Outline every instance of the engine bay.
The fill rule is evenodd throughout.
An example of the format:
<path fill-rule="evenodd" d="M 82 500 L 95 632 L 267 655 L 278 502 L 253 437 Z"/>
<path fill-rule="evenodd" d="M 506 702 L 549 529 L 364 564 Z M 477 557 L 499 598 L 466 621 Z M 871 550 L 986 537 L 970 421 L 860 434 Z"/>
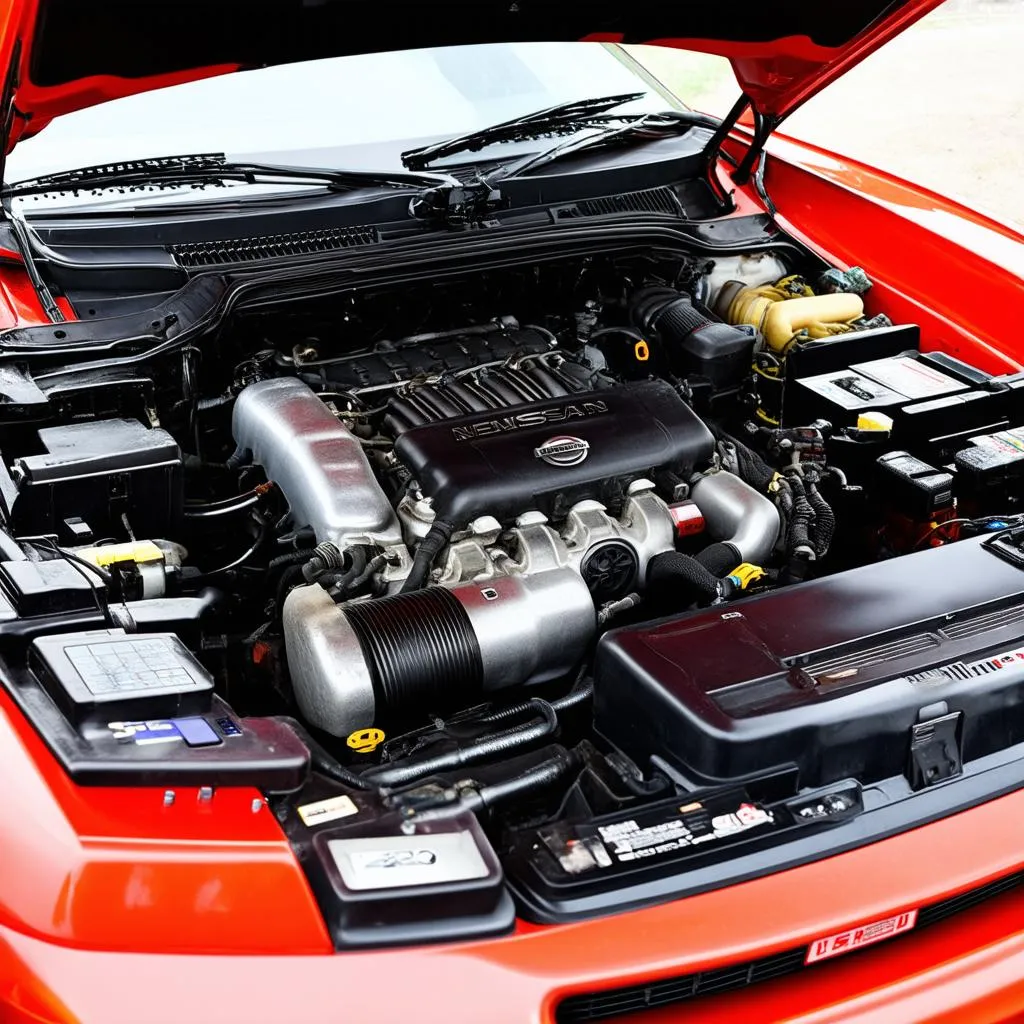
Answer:
<path fill-rule="evenodd" d="M 655 249 L 557 259 L 395 285 L 354 286 L 337 295 L 241 311 L 200 341 L 138 363 L 48 370 L 62 384 L 35 401 L 29 377 L 2 408 L 0 647 L 12 694 L 74 779 L 82 784 L 259 786 L 300 856 L 340 948 L 501 932 L 517 912 L 544 922 L 642 903 L 680 863 L 717 873 L 735 849 L 765 850 L 799 831 L 843 822 L 865 810 L 865 786 L 927 788 L 1024 739 L 1016 695 L 1024 677 L 1011 629 L 1019 604 L 1024 482 L 1024 374 L 997 376 L 941 352 L 923 352 L 919 330 L 876 311 L 868 277 L 781 245 L 723 257 Z"/>

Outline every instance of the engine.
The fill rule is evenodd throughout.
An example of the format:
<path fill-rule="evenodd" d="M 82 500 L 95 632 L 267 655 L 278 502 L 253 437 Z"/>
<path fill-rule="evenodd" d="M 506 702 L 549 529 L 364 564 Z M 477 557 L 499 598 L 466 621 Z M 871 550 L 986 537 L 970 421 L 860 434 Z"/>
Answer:
<path fill-rule="evenodd" d="M 479 698 L 493 690 L 561 678 L 580 663 L 594 639 L 597 625 L 639 601 L 653 563 L 675 549 L 678 534 L 700 519 L 716 542 L 732 547 L 731 563 L 764 561 L 779 535 L 779 513 L 768 499 L 714 464 L 715 437 L 671 383 L 659 379 L 619 383 L 559 351 L 539 329 L 519 328 L 507 320 L 486 335 L 455 335 L 461 360 L 506 352 L 505 359 L 451 371 L 442 368 L 399 383 L 386 405 L 376 474 L 362 442 L 304 382 L 279 377 L 248 386 L 235 402 L 234 439 L 284 492 L 297 527 L 312 528 L 321 560 L 366 566 L 363 550 L 377 549 L 388 596 L 340 603 L 318 582 L 293 589 L 284 605 L 283 624 L 292 682 L 300 708 L 310 723 L 343 737 L 392 715 Z M 365 375 L 366 367 L 347 367 L 349 376 Z"/>

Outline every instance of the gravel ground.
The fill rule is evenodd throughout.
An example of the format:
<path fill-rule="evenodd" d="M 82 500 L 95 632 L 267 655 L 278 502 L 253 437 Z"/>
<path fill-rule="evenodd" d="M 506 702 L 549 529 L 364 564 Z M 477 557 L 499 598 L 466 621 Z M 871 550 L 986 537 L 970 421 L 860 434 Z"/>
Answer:
<path fill-rule="evenodd" d="M 782 126 L 784 132 L 929 187 L 1001 219 L 1024 228 L 1024 0 L 952 0 L 888 44 L 805 105 Z M 690 105 L 722 114 L 737 93 L 728 70 L 711 73 L 703 67 L 697 76 L 680 74 L 678 57 L 647 59 L 652 48 L 644 48 L 643 62 Z"/>

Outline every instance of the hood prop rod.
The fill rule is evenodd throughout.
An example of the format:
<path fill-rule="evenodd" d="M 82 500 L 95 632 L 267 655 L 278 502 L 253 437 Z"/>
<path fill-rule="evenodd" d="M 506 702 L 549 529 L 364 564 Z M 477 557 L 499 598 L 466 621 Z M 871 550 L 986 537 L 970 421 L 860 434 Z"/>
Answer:
<path fill-rule="evenodd" d="M 747 94 L 742 93 L 705 146 L 704 155 L 705 168 L 709 182 L 724 203 L 732 207 L 731 195 L 724 193 L 714 173 L 715 163 L 720 157 L 735 167 L 729 176 L 738 185 L 742 185 L 749 181 L 756 162 L 760 159 L 754 177 L 754 184 L 770 215 L 775 216 L 775 207 L 764 187 L 763 181 L 764 163 L 764 147 L 771 133 L 777 126 L 781 119 L 764 115 L 758 111 Z M 751 110 L 754 123 L 754 136 L 739 163 L 722 149 L 722 145 L 732 132 L 747 109 Z"/>

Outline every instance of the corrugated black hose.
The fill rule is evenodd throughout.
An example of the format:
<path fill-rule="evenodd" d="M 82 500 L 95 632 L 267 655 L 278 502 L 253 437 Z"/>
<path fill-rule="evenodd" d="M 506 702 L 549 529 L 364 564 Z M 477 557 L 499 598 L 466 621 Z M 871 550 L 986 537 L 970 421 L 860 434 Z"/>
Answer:
<path fill-rule="evenodd" d="M 670 551 L 656 555 L 648 562 L 647 577 L 647 587 L 654 591 L 663 594 L 670 592 L 677 602 L 687 604 L 698 603 L 709 604 L 726 594 L 728 587 L 726 581 L 718 578 L 697 560 L 680 552 Z"/>
<path fill-rule="evenodd" d="M 789 478 L 793 499 L 793 508 L 790 520 L 787 544 L 790 555 L 806 555 L 812 557 L 816 556 L 816 549 L 812 539 L 812 531 L 816 514 L 809 500 L 802 480 L 794 475 Z"/>

